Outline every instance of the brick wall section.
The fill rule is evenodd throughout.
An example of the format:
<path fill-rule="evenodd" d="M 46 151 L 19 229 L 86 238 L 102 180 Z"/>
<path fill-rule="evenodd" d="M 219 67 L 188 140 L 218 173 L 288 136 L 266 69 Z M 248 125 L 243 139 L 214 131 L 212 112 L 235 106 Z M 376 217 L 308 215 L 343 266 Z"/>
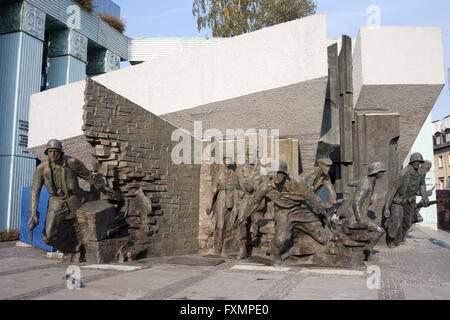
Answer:
<path fill-rule="evenodd" d="M 198 252 L 199 206 L 200 165 L 174 165 L 171 160 L 171 150 L 178 142 L 171 142 L 171 136 L 176 127 L 92 80 L 87 78 L 85 96 L 83 132 L 91 146 L 94 159 L 93 169 L 103 175 L 109 186 L 119 189 L 128 203 L 121 210 L 127 214 L 127 221 L 130 226 L 129 231 L 131 239 L 137 244 L 145 244 L 148 256 L 185 254 Z M 152 200 L 152 217 L 146 221 L 150 226 L 143 226 L 142 215 L 138 212 L 134 212 L 134 204 L 135 192 L 140 189 Z"/>

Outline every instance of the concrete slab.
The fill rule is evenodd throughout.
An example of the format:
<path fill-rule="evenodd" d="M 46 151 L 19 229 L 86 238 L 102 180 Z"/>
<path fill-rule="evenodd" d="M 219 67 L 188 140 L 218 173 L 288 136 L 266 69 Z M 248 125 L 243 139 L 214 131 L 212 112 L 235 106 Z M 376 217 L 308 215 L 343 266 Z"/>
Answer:
<path fill-rule="evenodd" d="M 367 274 L 363 271 L 354 270 L 340 269 L 321 269 L 305 268 L 300 271 L 300 274 L 315 274 L 334 275 L 355 276 L 364 276 Z"/>
<path fill-rule="evenodd" d="M 444 286 L 440 287 L 436 286 L 422 286 L 407 284 L 402 286 L 405 296 L 405 300 L 450 300 L 450 286 Z"/>
<path fill-rule="evenodd" d="M 29 244 L 19 241 L 17 241 L 16 244 L 17 247 L 23 247 L 30 248 L 33 247 Z"/>
<path fill-rule="evenodd" d="M 162 114 L 161 117 L 169 122 L 194 134 L 194 121 L 202 120 L 202 127 L 204 131 L 214 128 L 221 131 L 225 139 L 227 129 L 241 129 L 245 130 L 252 129 L 258 131 L 265 128 L 270 135 L 272 129 L 278 129 L 281 137 L 285 138 L 298 139 L 301 164 L 304 170 L 311 170 L 314 165 L 319 139 L 320 139 L 327 85 L 328 81 L 327 77 L 321 77 L 296 84 L 249 94 L 243 96 L 207 104 L 192 108 L 170 113 Z"/>
<path fill-rule="evenodd" d="M 354 71 L 353 78 L 355 111 L 363 112 L 379 112 L 400 113 L 399 161 L 403 162 L 441 91 L 445 83 L 442 32 L 440 27 L 385 26 L 375 29 L 364 27 L 360 28 L 353 55 Z"/>
<path fill-rule="evenodd" d="M 66 268 L 56 267 L 52 267 L 42 270 L 32 270 L 27 272 L 11 274 L 7 276 L 1 277 L 0 299 L 5 299 L 29 293 L 41 289 L 57 285 L 64 285 L 66 282 Z M 86 270 L 82 273 L 82 277 L 85 277 L 99 274 L 99 271 L 90 270 Z"/>
<path fill-rule="evenodd" d="M 89 283 L 83 288 L 76 290 L 64 290 L 37 298 L 41 300 L 67 299 L 70 300 L 130 300 L 141 298 L 150 292 L 157 290 L 172 283 L 200 274 L 209 268 L 205 267 L 195 267 L 168 265 L 158 265 L 148 269 L 141 270 L 134 272 L 129 272 L 117 275 L 112 278 L 103 279 Z M 90 270 L 82 269 L 82 279 L 85 272 Z"/>
<path fill-rule="evenodd" d="M 236 265 L 232 267 L 231 268 L 231 269 L 236 270 L 244 270 L 255 271 L 274 272 L 286 272 L 291 270 L 291 268 L 281 267 L 266 266 L 254 265 Z"/>
<path fill-rule="evenodd" d="M 168 299 L 195 300 L 256 300 L 268 289 L 273 286 L 284 277 L 284 274 L 276 272 L 269 274 L 262 272 L 227 272 L 222 272 L 196 283 L 168 298 Z"/>
<path fill-rule="evenodd" d="M 377 300 L 378 298 L 379 290 L 368 290 L 365 279 L 355 277 L 337 276 L 322 276 L 320 277 L 311 277 L 304 280 L 297 285 L 286 298 L 288 300 L 303 300 L 307 299 L 312 300 L 351 300 L 355 299 L 362 300 Z"/>
<path fill-rule="evenodd" d="M 220 264 L 224 262 L 225 260 L 221 258 L 201 257 L 183 256 L 179 256 L 181 257 L 175 257 L 167 259 L 166 262 L 168 264 L 191 265 L 189 266 L 215 266 Z"/>
<path fill-rule="evenodd" d="M 12 258 L 1 259 L 0 262 L 0 273 L 3 272 L 24 269 L 22 268 L 27 268 L 46 265 L 56 265 L 58 262 L 46 260 L 39 260 L 30 258 L 20 257 L 10 257 Z"/>
<path fill-rule="evenodd" d="M 442 230 L 433 229 L 424 225 L 418 224 L 414 226 L 416 228 L 423 232 L 430 237 L 443 242 L 449 247 L 450 247 L 450 233 Z"/>
<path fill-rule="evenodd" d="M 183 53 L 160 58 L 154 61 L 147 62 L 111 73 L 95 77 L 93 79 L 135 103 L 158 115 L 225 100 L 328 76 L 327 57 L 326 14 L 318 14 L 227 39 L 208 46 L 192 49 Z"/>
<path fill-rule="evenodd" d="M 122 265 L 102 264 L 92 264 L 94 265 L 89 265 L 81 266 L 81 269 L 86 269 L 101 270 L 120 271 L 128 272 L 141 270 L 142 268 L 143 267 L 133 266 Z"/>

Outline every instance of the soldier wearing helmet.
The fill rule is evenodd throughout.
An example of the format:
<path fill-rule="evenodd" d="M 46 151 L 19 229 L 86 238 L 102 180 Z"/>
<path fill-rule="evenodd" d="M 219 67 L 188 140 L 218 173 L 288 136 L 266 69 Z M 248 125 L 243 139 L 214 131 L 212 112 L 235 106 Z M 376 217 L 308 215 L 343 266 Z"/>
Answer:
<path fill-rule="evenodd" d="M 304 178 L 289 176 L 288 169 L 286 161 L 280 160 L 278 169 L 275 174 L 267 181 L 263 182 L 256 191 L 243 219 L 245 219 L 255 211 L 263 200 L 269 200 L 273 202 L 275 209 L 275 235 L 272 244 L 272 253 L 274 260 L 278 263 L 287 258 L 283 253 L 288 253 L 294 227 L 302 230 L 322 245 L 326 244 L 330 236 L 330 230 L 327 231 L 324 220 L 329 221 L 329 217 L 326 210 L 322 207 L 322 202 L 318 196 L 313 193 Z"/>
<path fill-rule="evenodd" d="M 328 202 L 324 203 L 324 207 L 327 211 L 332 208 L 336 205 L 336 194 L 333 188 L 329 174 L 330 169 L 333 164 L 332 160 L 329 158 L 321 158 L 317 160 L 317 164 L 314 169 L 314 172 L 307 176 L 306 180 L 308 184 L 314 192 L 315 194 L 319 194 L 320 190 L 324 187 L 328 195 Z"/>
<path fill-rule="evenodd" d="M 411 226 L 416 206 L 416 197 L 418 193 L 421 195 L 424 206 L 429 206 L 429 201 L 425 184 L 425 176 L 420 169 L 424 161 L 421 153 L 415 153 L 411 155 L 409 163 L 402 171 L 387 193 L 384 211 L 384 216 L 386 220 L 387 235 L 386 239 L 388 246 L 392 248 L 398 246 L 405 238 L 407 232 Z"/>
<path fill-rule="evenodd" d="M 50 195 L 43 235 L 43 240 L 49 245 L 65 253 L 75 253 L 77 244 L 74 228 L 75 215 L 77 210 L 85 201 L 84 192 L 79 186 L 78 182 L 78 178 L 85 180 L 99 190 L 117 197 L 119 195 L 100 181 L 96 180 L 94 175 L 85 167 L 81 161 L 64 155 L 62 144 L 59 140 L 53 139 L 48 142 L 44 153 L 48 156 L 48 161 L 43 163 L 38 166 L 35 173 L 30 196 L 30 217 L 28 224 L 31 232 L 38 225 L 39 217 L 39 213 L 37 210 L 41 190 L 44 185 Z"/>
<path fill-rule="evenodd" d="M 246 160 L 245 164 L 239 165 L 236 171 L 237 181 L 238 181 L 237 200 L 238 219 L 241 219 L 245 215 L 245 211 L 249 202 L 252 200 L 253 195 L 263 180 L 263 176 L 260 175 L 260 166 L 258 162 L 257 151 L 256 149 L 250 147 L 248 153 L 246 153 Z M 260 210 L 255 212 L 243 223 L 238 226 L 238 236 L 240 239 L 240 247 L 238 257 L 238 259 L 245 259 L 248 255 L 247 249 L 249 242 L 249 237 L 251 240 L 251 244 L 255 245 L 257 241 L 258 231 L 259 226 L 258 226 L 257 221 L 263 217 L 263 212 L 264 206 L 262 202 Z M 251 228 L 247 228 L 249 224 Z"/>
<path fill-rule="evenodd" d="M 358 225 L 367 225 L 370 237 L 370 250 L 365 251 L 366 259 L 370 256 L 372 250 L 385 232 L 380 226 L 368 217 L 369 208 L 372 203 L 372 199 L 375 189 L 377 180 L 382 178 L 386 170 L 381 162 L 374 162 L 369 166 L 367 175 L 357 181 L 349 183 L 349 186 L 357 186 L 350 200 L 345 202 L 341 208 L 338 211 L 337 215 L 345 218 L 344 223 L 351 227 Z"/>
<path fill-rule="evenodd" d="M 219 255 L 223 254 L 224 231 L 235 221 L 236 210 L 234 210 L 235 204 L 235 190 L 239 188 L 236 173 L 235 165 L 233 159 L 229 157 L 223 157 L 224 164 L 221 165 L 218 172 L 213 177 L 211 188 L 211 201 L 206 211 L 207 215 L 212 215 L 215 225 L 214 244 L 215 254 Z"/>

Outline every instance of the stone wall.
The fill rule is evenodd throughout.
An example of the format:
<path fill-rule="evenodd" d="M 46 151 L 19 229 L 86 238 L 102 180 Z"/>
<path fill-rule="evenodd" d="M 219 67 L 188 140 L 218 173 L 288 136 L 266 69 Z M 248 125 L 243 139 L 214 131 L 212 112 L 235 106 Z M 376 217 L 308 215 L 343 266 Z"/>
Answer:
<path fill-rule="evenodd" d="M 198 252 L 199 196 L 200 166 L 188 164 L 176 165 L 171 162 L 172 147 L 179 142 L 171 142 L 172 132 L 177 128 L 89 78 L 86 83 L 84 113 L 83 118 L 84 124 L 82 129 L 91 149 L 94 158 L 93 169 L 103 176 L 108 185 L 120 191 L 125 199 L 125 204 L 121 209 L 129 226 L 128 232 L 135 244 L 143 244 L 147 249 L 147 255 L 172 255 Z M 140 192 L 152 201 L 148 216 L 141 214 L 136 196 Z"/>

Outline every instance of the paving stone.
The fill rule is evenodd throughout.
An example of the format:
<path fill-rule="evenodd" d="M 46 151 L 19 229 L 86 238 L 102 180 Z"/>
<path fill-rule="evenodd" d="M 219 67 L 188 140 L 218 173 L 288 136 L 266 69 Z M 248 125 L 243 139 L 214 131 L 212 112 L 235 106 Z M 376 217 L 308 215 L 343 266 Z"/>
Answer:
<path fill-rule="evenodd" d="M 221 258 L 198 257 L 187 256 L 183 256 L 179 257 L 174 257 L 167 260 L 166 263 L 171 264 L 187 265 L 198 266 L 215 266 L 220 264 L 224 262 L 225 260 Z"/>

